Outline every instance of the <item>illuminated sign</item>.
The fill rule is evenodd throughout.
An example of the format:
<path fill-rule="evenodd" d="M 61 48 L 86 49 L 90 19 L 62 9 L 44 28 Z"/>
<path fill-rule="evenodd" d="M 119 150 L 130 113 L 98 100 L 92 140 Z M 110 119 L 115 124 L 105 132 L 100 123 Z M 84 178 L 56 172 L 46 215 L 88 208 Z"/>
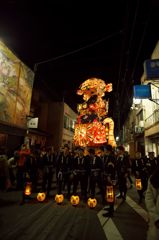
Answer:
<path fill-rule="evenodd" d="M 27 127 L 30 128 L 38 128 L 38 118 L 31 118 L 27 120 Z"/>
<path fill-rule="evenodd" d="M 141 99 L 151 99 L 151 89 L 150 85 L 134 85 L 134 90 L 133 88 L 134 92 L 134 98 Z"/>
<path fill-rule="evenodd" d="M 146 60 L 144 63 L 144 71 L 146 75 L 146 79 L 159 79 L 159 59 L 151 59 L 153 60 L 149 59 L 151 60 Z"/>

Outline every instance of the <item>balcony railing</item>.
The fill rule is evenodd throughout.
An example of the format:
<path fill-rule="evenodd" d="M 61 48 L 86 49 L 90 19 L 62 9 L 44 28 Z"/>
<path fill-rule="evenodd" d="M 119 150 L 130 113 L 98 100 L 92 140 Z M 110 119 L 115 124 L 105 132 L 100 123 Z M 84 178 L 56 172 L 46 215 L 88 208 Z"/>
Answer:
<path fill-rule="evenodd" d="M 157 109 L 157 111 L 156 109 L 152 115 L 151 115 L 146 119 L 145 120 L 145 128 L 147 128 L 158 122 L 159 122 L 159 109 Z"/>

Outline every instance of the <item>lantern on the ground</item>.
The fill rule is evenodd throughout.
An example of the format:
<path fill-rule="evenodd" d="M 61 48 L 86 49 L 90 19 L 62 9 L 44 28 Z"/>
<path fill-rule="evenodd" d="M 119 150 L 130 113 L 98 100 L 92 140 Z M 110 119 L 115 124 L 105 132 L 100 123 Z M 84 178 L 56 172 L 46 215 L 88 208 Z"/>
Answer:
<path fill-rule="evenodd" d="M 45 200 L 46 196 L 45 192 L 39 192 L 37 195 L 37 199 L 39 202 L 43 202 Z"/>
<path fill-rule="evenodd" d="M 136 187 L 137 190 L 141 190 L 142 188 L 142 184 L 141 179 L 136 179 L 135 183 Z"/>
<path fill-rule="evenodd" d="M 91 208 L 95 208 L 97 204 L 97 200 L 94 198 L 89 198 L 87 202 L 88 206 Z"/>
<path fill-rule="evenodd" d="M 28 196 L 31 195 L 32 185 L 31 187 L 32 183 L 31 182 L 27 182 L 25 187 L 24 194 Z"/>
<path fill-rule="evenodd" d="M 64 200 L 64 195 L 62 194 L 56 194 L 55 196 L 55 200 L 57 204 L 61 204 Z"/>
<path fill-rule="evenodd" d="M 106 189 L 106 201 L 109 202 L 114 202 L 114 191 L 113 186 L 107 186 Z"/>
<path fill-rule="evenodd" d="M 77 195 L 72 195 L 70 199 L 70 201 L 73 206 L 77 206 L 79 204 L 80 200 L 79 196 Z"/>

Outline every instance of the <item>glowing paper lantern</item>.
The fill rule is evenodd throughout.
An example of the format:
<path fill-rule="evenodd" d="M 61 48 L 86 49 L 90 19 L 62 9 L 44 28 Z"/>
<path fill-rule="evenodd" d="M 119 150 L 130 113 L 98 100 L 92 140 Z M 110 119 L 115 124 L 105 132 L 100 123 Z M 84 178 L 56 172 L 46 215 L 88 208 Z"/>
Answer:
<path fill-rule="evenodd" d="M 97 204 L 97 200 L 94 198 L 89 198 L 87 202 L 88 206 L 91 208 L 95 208 Z"/>
<path fill-rule="evenodd" d="M 72 195 L 70 199 L 70 201 L 73 206 L 77 206 L 79 204 L 80 200 L 79 196 L 77 195 Z"/>
<path fill-rule="evenodd" d="M 107 186 L 106 189 L 106 201 L 110 203 L 113 202 L 114 202 L 114 191 L 113 186 Z"/>
<path fill-rule="evenodd" d="M 64 195 L 62 194 L 56 194 L 55 199 L 55 200 L 57 204 L 61 204 L 64 200 Z"/>
<path fill-rule="evenodd" d="M 46 196 L 47 195 L 43 192 L 39 192 L 37 195 L 37 199 L 39 202 L 43 202 L 45 200 Z"/>
<path fill-rule="evenodd" d="M 138 190 L 142 190 L 142 184 L 141 179 L 136 179 L 135 181 L 136 189 Z"/>
<path fill-rule="evenodd" d="M 28 196 L 32 194 L 31 193 L 32 187 L 31 188 L 32 183 L 31 182 L 27 182 L 25 188 L 24 194 Z"/>

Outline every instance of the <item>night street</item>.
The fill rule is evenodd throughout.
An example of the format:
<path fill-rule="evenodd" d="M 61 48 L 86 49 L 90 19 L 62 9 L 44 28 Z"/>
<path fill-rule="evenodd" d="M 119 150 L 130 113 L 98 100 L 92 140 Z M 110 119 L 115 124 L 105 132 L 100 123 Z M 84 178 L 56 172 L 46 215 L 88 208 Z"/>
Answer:
<path fill-rule="evenodd" d="M 36 195 L 32 195 L 32 199 L 28 200 L 24 205 L 20 206 L 19 204 L 21 197 L 21 192 L 8 192 L 0 193 L 0 227 L 1 225 L 0 239 L 7 240 L 20 240 L 27 239 L 25 240 L 37 239 L 39 240 L 52 239 L 66 240 L 71 239 L 97 239 L 122 240 L 146 239 L 147 222 L 147 215 L 145 209 L 144 203 L 140 205 L 137 204 L 138 198 L 135 188 L 128 190 L 128 196 L 126 202 L 121 204 L 121 200 L 116 199 L 115 213 L 113 218 L 105 218 L 101 215 L 106 211 L 102 210 L 102 205 L 98 204 L 95 209 L 89 209 L 86 204 L 81 201 L 77 207 L 70 206 L 72 204 L 65 199 L 62 205 L 57 205 L 53 199 L 51 198 L 43 203 L 38 203 L 36 199 Z"/>
<path fill-rule="evenodd" d="M 83 1 L 28 1 L 6 0 L 1 2 L 0 11 L 0 240 L 159 240 L 159 29 L 159 0 L 142 0 Z"/>

